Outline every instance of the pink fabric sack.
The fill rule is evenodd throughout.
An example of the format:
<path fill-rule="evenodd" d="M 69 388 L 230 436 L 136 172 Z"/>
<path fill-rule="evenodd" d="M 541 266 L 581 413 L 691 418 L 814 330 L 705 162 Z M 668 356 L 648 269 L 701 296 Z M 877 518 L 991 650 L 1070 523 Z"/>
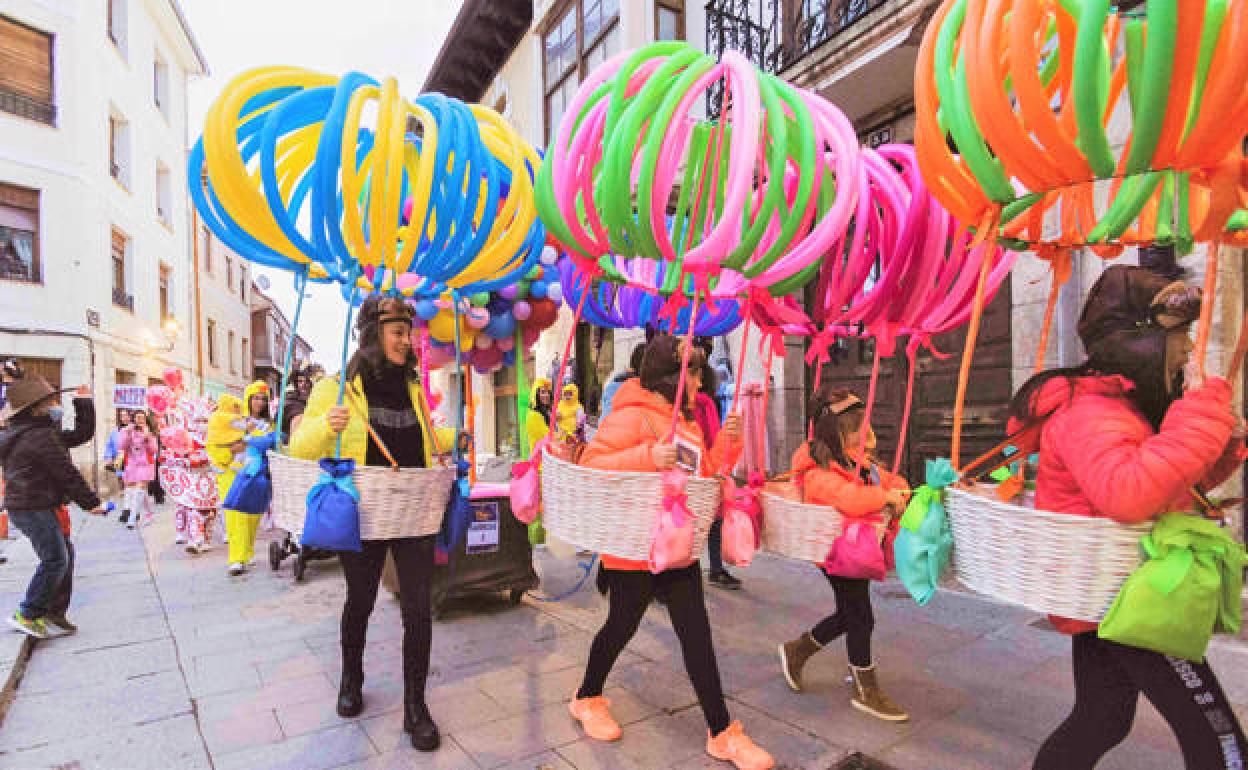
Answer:
<path fill-rule="evenodd" d="M 688 508 L 685 485 L 688 475 L 682 471 L 675 469 L 663 472 L 663 503 L 653 523 L 649 561 L 649 568 L 652 573 L 657 574 L 667 570 L 685 567 L 693 563 L 696 557 L 693 553 L 694 532 L 694 519 Z"/>
<path fill-rule="evenodd" d="M 822 567 L 828 574 L 843 577 L 876 580 L 884 580 L 887 570 L 883 551 L 873 519 L 851 521 L 847 524 L 842 534 L 834 542 Z"/>
<path fill-rule="evenodd" d="M 532 523 L 540 513 L 541 501 L 540 469 L 542 453 L 549 442 L 549 436 L 542 438 L 532 450 L 531 459 L 513 465 L 509 493 L 512 513 L 521 523 L 528 524 Z"/>
<path fill-rule="evenodd" d="M 739 489 L 731 479 L 725 479 L 723 483 L 724 516 L 721 553 L 724 561 L 731 566 L 748 567 L 759 547 L 758 531 L 762 512 L 758 495 L 760 486 L 752 485 Z"/>

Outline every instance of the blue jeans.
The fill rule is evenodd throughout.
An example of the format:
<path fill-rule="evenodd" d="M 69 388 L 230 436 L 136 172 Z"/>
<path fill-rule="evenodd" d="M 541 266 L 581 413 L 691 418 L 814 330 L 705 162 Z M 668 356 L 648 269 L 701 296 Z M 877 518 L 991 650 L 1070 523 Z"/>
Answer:
<path fill-rule="evenodd" d="M 21 605 L 21 613 L 28 619 L 42 618 L 48 613 L 49 607 L 69 568 L 69 555 L 66 540 L 54 511 L 38 511 L 34 512 L 10 512 L 12 523 L 29 539 L 40 562 L 29 584 L 25 598 Z"/>

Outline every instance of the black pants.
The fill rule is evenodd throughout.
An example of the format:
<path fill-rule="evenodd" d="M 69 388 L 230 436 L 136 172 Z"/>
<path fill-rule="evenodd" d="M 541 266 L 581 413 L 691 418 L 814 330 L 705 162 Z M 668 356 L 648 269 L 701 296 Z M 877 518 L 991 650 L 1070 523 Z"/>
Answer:
<path fill-rule="evenodd" d="M 68 559 L 68 564 L 65 574 L 49 602 L 48 615 L 57 616 L 66 614 L 72 597 L 73 579 L 73 574 L 75 567 L 75 548 L 69 537 L 65 537 L 65 543 Z"/>
<path fill-rule="evenodd" d="M 685 666 L 712 734 L 720 734 L 731 722 L 723 695 L 704 598 L 700 566 L 696 562 L 688 567 L 666 571 L 656 575 L 646 571 L 603 570 L 609 589 L 609 613 L 605 623 L 593 640 L 584 679 L 576 697 L 583 698 L 601 695 L 609 672 L 621 652 L 635 633 L 652 598 L 663 597 L 680 643 Z"/>
<path fill-rule="evenodd" d="M 871 641 L 874 625 L 874 620 L 869 591 L 869 580 L 840 577 L 824 573 L 834 592 L 837 608 L 836 613 L 823 619 L 809 632 L 820 645 L 825 645 L 842 635 L 846 635 L 848 659 L 852 665 L 862 668 L 872 665 Z"/>
<path fill-rule="evenodd" d="M 710 566 L 710 571 L 714 573 L 723 571 L 722 548 L 722 531 L 723 521 L 722 517 L 718 517 L 713 521 L 709 531 L 707 546 L 708 555 Z"/>
<path fill-rule="evenodd" d="M 432 633 L 430 589 L 434 563 L 435 535 L 426 537 L 371 541 L 366 540 L 360 553 L 342 552 L 340 557 L 347 585 L 347 594 L 342 614 L 340 636 L 344 654 L 344 663 L 352 654 L 361 655 L 365 645 L 368 621 L 374 606 L 387 550 L 393 554 L 399 586 L 399 596 L 404 635 L 402 648 L 405 691 L 409 697 L 422 698 L 428 673 Z"/>
<path fill-rule="evenodd" d="M 1150 651 L 1099 639 L 1093 631 L 1072 637 L 1072 659 L 1075 687 L 1075 702 L 1072 712 L 1042 746 L 1034 764 L 1035 770 L 1091 770 L 1106 753 L 1123 741 L 1131 731 L 1139 695 L 1143 693 L 1167 721 L 1177 737 L 1187 770 L 1220 770 L 1245 767 L 1246 751 L 1245 735 L 1209 664 L 1196 664 Z"/>

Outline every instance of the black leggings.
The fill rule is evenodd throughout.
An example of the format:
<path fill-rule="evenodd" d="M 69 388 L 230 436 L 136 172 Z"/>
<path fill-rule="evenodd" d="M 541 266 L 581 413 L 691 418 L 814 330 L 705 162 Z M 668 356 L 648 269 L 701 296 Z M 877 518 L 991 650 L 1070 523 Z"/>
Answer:
<path fill-rule="evenodd" d="M 593 640 L 585 675 L 577 698 L 600 696 L 607 677 L 618 656 L 635 633 L 652 598 L 665 597 L 674 630 L 678 637 L 686 669 L 712 734 L 720 734 L 731 722 L 723 695 L 704 598 L 700 565 L 696 562 L 688 567 L 668 570 L 656 575 L 646 571 L 603 570 L 609 590 L 609 613 L 605 623 Z"/>
<path fill-rule="evenodd" d="M 845 633 L 849 663 L 864 669 L 872 664 L 871 641 L 874 625 L 874 618 L 870 597 L 868 580 L 835 576 L 824 573 L 834 591 L 837 609 L 836 613 L 823 619 L 810 632 L 813 638 L 823 647 Z"/>
<path fill-rule="evenodd" d="M 399 599 L 404 632 L 402 649 L 405 687 L 409 695 L 423 696 L 429 665 L 432 631 L 430 588 L 434 563 L 435 536 L 387 540 L 363 541 L 363 551 L 358 553 L 344 552 L 339 554 L 348 588 L 341 619 L 340 636 L 345 658 L 353 650 L 361 652 L 365 645 L 368 621 L 374 606 L 387 550 L 393 554 L 399 586 Z"/>
<path fill-rule="evenodd" d="M 1038 753 L 1034 766 L 1035 770 L 1091 770 L 1105 754 L 1124 740 L 1131 730 L 1140 693 L 1148 698 L 1169 724 L 1179 742 L 1187 770 L 1226 770 L 1245 767 L 1245 735 L 1209 664 L 1198 664 L 1098 638 L 1093 631 L 1072 637 L 1072 658 L 1075 686 L 1075 704 L 1070 715 L 1047 740 Z"/>

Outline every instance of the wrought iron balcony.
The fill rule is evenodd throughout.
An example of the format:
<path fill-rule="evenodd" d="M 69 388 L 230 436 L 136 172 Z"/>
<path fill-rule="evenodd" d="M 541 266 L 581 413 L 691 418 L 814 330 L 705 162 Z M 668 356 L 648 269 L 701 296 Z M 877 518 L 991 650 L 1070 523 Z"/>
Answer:
<path fill-rule="evenodd" d="M 873 10 L 883 5 L 886 0 L 711 0 L 706 4 L 707 24 L 706 50 L 719 57 L 729 48 L 739 51 L 765 72 L 778 73 L 798 61 L 861 20 Z M 718 115 L 722 93 L 717 90 L 711 94 L 709 106 L 711 115 Z"/>

